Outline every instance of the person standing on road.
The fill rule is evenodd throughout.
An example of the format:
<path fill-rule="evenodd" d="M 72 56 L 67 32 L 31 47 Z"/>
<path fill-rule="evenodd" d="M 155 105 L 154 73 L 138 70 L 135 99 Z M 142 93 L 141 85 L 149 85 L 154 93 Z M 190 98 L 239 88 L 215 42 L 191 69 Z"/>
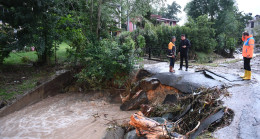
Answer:
<path fill-rule="evenodd" d="M 181 39 L 178 52 L 179 52 L 178 55 L 180 55 L 180 66 L 179 70 L 182 70 L 183 62 L 183 60 L 185 57 L 186 71 L 188 71 L 188 50 L 191 46 L 190 42 L 187 38 L 186 40 L 186 37 L 183 33 L 181 36 Z"/>
<path fill-rule="evenodd" d="M 255 41 L 252 35 L 248 35 L 250 34 L 247 32 L 243 32 L 242 36 L 242 40 L 244 43 L 243 45 L 242 54 L 244 62 L 244 67 L 245 71 L 244 76 L 240 76 L 245 80 L 251 80 L 251 71 L 250 60 L 252 59 L 254 50 Z"/>
<path fill-rule="evenodd" d="M 175 72 L 173 68 L 174 68 L 175 59 L 176 53 L 176 49 L 175 44 L 176 38 L 174 35 L 171 39 L 171 41 L 168 45 L 168 55 L 166 56 L 170 57 L 170 61 L 169 72 Z"/>

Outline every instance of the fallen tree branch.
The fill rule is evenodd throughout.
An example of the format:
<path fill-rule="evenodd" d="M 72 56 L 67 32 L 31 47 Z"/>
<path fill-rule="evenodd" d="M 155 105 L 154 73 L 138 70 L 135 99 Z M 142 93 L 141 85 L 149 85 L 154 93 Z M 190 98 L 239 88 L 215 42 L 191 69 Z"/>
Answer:
<path fill-rule="evenodd" d="M 189 134 L 190 134 L 196 131 L 200 125 L 200 121 L 198 121 L 198 123 L 196 127 L 192 130 L 188 132 L 187 132 L 185 136 L 187 136 L 188 138 Z"/>

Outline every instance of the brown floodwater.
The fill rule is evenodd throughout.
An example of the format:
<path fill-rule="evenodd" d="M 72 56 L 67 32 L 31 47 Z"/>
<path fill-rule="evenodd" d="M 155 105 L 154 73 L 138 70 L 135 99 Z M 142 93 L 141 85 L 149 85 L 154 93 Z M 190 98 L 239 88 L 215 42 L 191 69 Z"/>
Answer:
<path fill-rule="evenodd" d="M 120 110 L 119 105 L 121 104 L 112 104 L 108 103 L 107 97 L 105 97 L 104 93 L 96 93 L 94 94 L 90 93 L 86 94 L 80 93 L 66 93 L 45 99 L 42 101 L 33 105 L 27 107 L 21 110 L 0 118 L 0 138 L 6 139 L 11 138 L 24 138 L 28 139 L 33 138 L 51 138 L 62 139 L 66 138 L 73 139 L 78 139 L 82 138 L 87 139 L 97 139 L 102 138 L 105 132 L 108 127 L 112 127 L 116 123 L 122 123 L 128 121 L 130 117 L 130 115 L 135 112 L 131 111 L 125 112 Z"/>

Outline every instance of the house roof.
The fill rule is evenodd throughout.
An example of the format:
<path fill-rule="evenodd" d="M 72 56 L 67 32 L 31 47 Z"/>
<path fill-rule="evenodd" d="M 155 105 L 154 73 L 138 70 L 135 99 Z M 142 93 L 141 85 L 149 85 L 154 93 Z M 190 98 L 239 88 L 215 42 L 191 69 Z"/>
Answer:
<path fill-rule="evenodd" d="M 152 13 L 151 18 L 154 18 L 158 21 L 166 21 L 179 22 L 177 20 L 165 18 L 161 18 L 163 17 L 159 15 L 155 15 L 153 14 Z"/>

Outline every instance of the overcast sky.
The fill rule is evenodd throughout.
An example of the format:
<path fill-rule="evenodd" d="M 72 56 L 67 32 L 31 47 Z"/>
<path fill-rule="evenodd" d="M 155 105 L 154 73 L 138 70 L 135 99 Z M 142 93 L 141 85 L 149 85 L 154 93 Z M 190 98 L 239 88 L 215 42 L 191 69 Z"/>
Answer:
<path fill-rule="evenodd" d="M 246 13 L 251 13 L 254 15 L 252 16 L 259 15 L 260 15 L 260 0 L 236 0 L 236 1 L 239 11 L 242 11 Z M 192 1 L 190 0 L 167 0 L 167 3 L 170 4 L 174 1 L 176 1 L 180 6 L 181 4 L 182 9 L 182 13 L 180 13 L 178 17 L 181 18 L 180 22 L 177 24 L 182 25 L 187 21 L 186 13 L 183 10 L 186 5 L 189 1 Z"/>

